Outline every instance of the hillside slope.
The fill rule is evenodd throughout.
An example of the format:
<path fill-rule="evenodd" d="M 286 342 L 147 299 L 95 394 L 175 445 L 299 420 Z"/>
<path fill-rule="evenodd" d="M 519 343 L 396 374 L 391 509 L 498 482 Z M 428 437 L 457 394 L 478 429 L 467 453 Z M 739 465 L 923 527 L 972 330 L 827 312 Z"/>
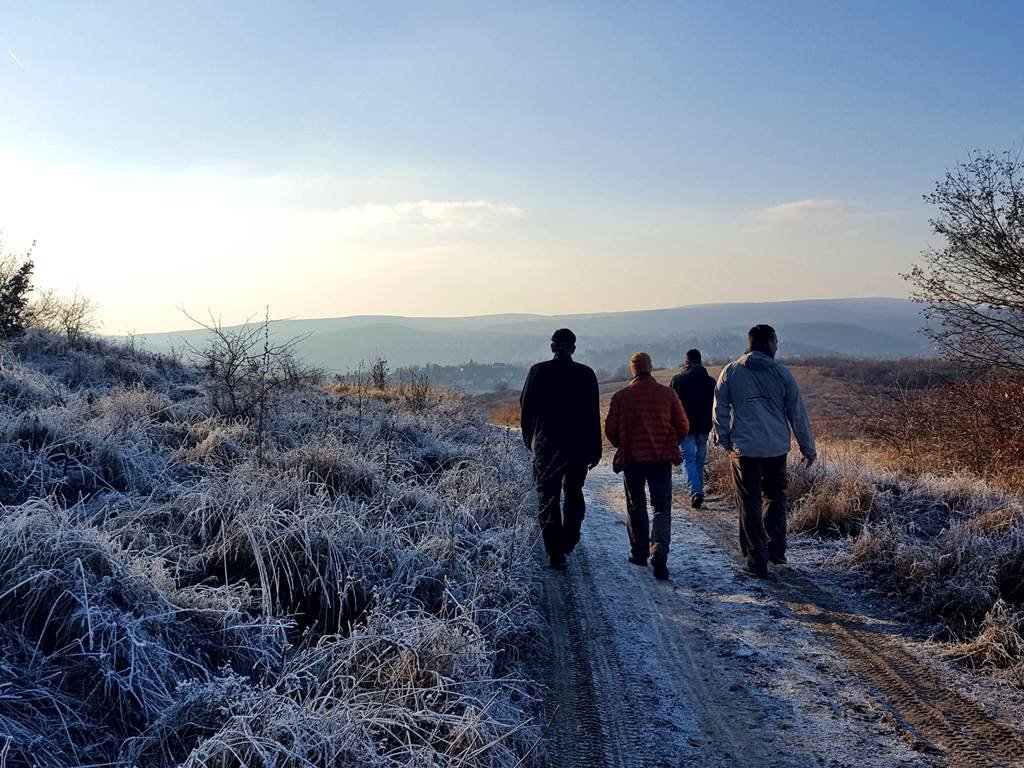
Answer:
<path fill-rule="evenodd" d="M 173 361 L 101 342 L 76 350 L 55 337 L 32 336 L 0 351 L 0 764 L 16 767 L 141 766 L 151 767 L 405 765 L 508 767 L 523 765 L 538 734 L 532 696 L 520 665 L 534 638 L 530 517 L 523 511 L 529 475 L 521 452 L 459 397 L 434 392 L 431 399 L 297 384 L 275 390 L 262 419 L 213 414 L 204 379 Z"/>

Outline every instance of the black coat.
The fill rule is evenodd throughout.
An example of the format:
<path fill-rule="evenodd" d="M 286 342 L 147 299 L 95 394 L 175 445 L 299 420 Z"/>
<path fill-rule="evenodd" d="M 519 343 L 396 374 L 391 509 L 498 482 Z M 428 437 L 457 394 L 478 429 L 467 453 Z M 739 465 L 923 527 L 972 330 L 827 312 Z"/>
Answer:
<path fill-rule="evenodd" d="M 673 377 L 670 384 L 682 403 L 690 425 L 690 434 L 710 434 L 712 427 L 712 413 L 716 383 L 703 366 L 691 366 Z"/>
<path fill-rule="evenodd" d="M 525 443 L 534 453 L 535 461 L 543 467 L 557 463 L 594 464 L 600 460 L 603 448 L 601 435 L 599 390 L 596 376 L 590 367 L 574 362 L 569 355 L 557 355 L 554 359 L 536 364 L 530 369 L 520 397 L 522 437 Z"/>

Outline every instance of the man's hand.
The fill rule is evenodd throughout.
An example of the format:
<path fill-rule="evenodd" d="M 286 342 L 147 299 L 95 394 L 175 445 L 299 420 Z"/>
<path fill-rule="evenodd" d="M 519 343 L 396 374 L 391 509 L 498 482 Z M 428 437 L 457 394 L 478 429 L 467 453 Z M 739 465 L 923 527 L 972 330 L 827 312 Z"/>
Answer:
<path fill-rule="evenodd" d="M 807 467 L 811 466 L 816 462 L 816 457 L 802 456 L 801 463 Z"/>

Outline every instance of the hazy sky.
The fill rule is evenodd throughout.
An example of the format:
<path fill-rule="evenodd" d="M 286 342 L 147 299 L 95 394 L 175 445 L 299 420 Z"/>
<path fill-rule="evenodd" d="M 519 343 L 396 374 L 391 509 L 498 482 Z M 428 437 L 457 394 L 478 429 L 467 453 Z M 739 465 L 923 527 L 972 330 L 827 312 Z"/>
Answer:
<path fill-rule="evenodd" d="M 237 320 L 270 306 L 274 316 L 314 317 L 369 313 L 453 315 L 512 311 L 552 313 L 643 308 L 721 301 L 906 294 L 898 275 L 931 240 L 921 195 L 971 148 L 1007 149 L 1024 143 L 1024 3 L 869 2 L 415 3 L 0 2 L 0 227 L 15 246 L 37 239 L 37 284 L 94 295 L 108 332 L 163 330 L 187 325 L 176 306 Z"/>

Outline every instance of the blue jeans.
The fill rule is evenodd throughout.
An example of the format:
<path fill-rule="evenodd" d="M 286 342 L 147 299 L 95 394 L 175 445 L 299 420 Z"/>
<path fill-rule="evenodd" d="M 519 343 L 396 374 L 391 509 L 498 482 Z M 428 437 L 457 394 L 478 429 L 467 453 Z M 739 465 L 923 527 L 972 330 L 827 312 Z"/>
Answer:
<path fill-rule="evenodd" d="M 704 493 L 704 479 L 707 450 L 708 434 L 691 434 L 686 437 L 680 446 L 682 452 L 688 487 L 691 496 Z"/>

